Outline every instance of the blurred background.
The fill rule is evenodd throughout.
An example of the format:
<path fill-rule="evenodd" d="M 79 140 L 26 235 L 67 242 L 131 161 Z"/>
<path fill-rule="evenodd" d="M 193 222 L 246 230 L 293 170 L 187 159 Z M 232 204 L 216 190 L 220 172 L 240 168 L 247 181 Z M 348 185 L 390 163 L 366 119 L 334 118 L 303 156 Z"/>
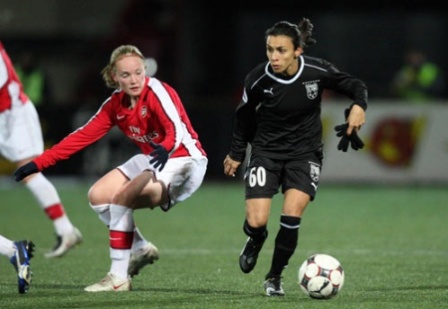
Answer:
<path fill-rule="evenodd" d="M 448 45 L 445 35 L 448 29 L 448 10 L 429 1 L 409 1 L 403 4 L 394 4 L 389 1 L 332 1 L 308 2 L 292 0 L 262 1 L 148 0 L 95 0 L 87 1 L 65 0 L 0 0 L 0 38 L 18 69 L 23 71 L 24 84 L 27 73 L 35 72 L 43 82 L 42 88 L 28 91 L 38 109 L 42 124 L 46 146 L 49 147 L 87 121 L 111 93 L 101 79 L 100 71 L 107 63 L 113 49 L 122 44 L 136 44 L 148 59 L 149 73 L 172 85 L 179 93 L 209 157 L 209 167 L 206 180 L 224 180 L 221 164 L 229 148 L 234 110 L 240 99 L 245 75 L 257 64 L 266 60 L 264 36 L 265 30 L 281 19 L 297 23 L 303 16 L 312 20 L 317 44 L 307 49 L 306 54 L 323 58 L 335 64 L 338 68 L 364 80 L 369 88 L 370 103 L 366 125 L 361 134 L 367 146 L 360 152 L 337 153 L 337 141 L 332 128 L 343 121 L 343 110 L 352 102 L 329 92 L 323 104 L 325 156 L 322 181 L 351 183 L 448 183 L 448 131 L 445 124 L 448 116 L 446 77 L 448 70 Z M 111 131 L 109 136 L 72 157 L 47 170 L 46 174 L 83 177 L 97 177 L 128 158 L 136 150 L 119 132 Z M 428 92 L 418 93 L 399 88 L 399 82 L 411 60 L 416 58 L 420 66 L 428 64 L 425 83 L 429 80 Z M 14 169 L 13 165 L 0 157 L 0 174 L 9 177 Z"/>

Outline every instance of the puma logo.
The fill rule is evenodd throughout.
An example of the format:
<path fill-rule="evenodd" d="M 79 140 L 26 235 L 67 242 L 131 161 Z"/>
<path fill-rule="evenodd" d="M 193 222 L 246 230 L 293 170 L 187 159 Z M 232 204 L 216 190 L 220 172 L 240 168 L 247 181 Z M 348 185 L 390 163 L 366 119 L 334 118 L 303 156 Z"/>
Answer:
<path fill-rule="evenodd" d="M 267 93 L 273 95 L 273 88 L 272 87 L 269 89 L 263 89 L 263 93 Z"/>

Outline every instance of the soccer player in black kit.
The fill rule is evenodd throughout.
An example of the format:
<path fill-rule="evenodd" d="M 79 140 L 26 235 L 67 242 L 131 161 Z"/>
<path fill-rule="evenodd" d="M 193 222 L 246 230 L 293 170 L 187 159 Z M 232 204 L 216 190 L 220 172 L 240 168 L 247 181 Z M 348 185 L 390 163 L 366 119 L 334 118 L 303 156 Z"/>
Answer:
<path fill-rule="evenodd" d="M 296 24 L 281 20 L 265 32 L 267 61 L 258 65 L 246 76 L 243 97 L 236 111 L 230 151 L 224 160 L 224 173 L 228 176 L 234 176 L 236 171 L 245 158 L 246 148 L 250 143 L 251 151 L 245 173 L 245 192 L 246 214 L 243 229 L 248 238 L 239 258 L 240 269 L 245 273 L 251 272 L 256 264 L 259 253 L 268 235 L 267 225 L 270 213 L 272 198 L 280 189 L 284 196 L 279 229 L 275 239 L 275 246 L 272 258 L 271 267 L 265 277 L 264 287 L 267 296 L 281 296 L 285 294 L 282 286 L 281 275 L 297 247 L 300 223 L 306 207 L 315 198 L 322 166 L 323 153 L 321 113 L 321 102 L 324 89 L 330 89 L 347 97 L 352 101 L 345 111 L 346 122 L 336 127 L 337 136 L 341 137 L 338 148 L 346 153 L 349 144 L 355 151 L 364 146 L 357 133 L 364 123 L 368 97 L 367 88 L 364 82 L 346 73 L 340 71 L 332 64 L 325 60 L 303 55 L 304 48 L 317 42 L 312 37 L 313 24 L 305 18 Z"/>

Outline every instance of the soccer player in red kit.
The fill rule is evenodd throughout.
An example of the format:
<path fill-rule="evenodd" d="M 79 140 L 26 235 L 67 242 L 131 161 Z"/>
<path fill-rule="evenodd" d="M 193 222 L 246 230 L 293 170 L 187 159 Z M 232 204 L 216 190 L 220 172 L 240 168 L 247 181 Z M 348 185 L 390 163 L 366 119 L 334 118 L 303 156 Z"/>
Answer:
<path fill-rule="evenodd" d="M 111 267 L 105 279 L 84 289 L 89 292 L 112 291 L 131 291 L 131 278 L 138 273 L 140 269 L 158 258 L 158 249 L 143 237 L 135 225 L 133 217 L 133 210 L 144 208 L 152 209 L 158 206 L 164 211 L 171 209 L 176 203 L 184 200 L 190 196 L 201 186 L 206 170 L 208 160 L 195 131 L 192 126 L 182 103 L 175 90 L 167 84 L 153 77 L 146 76 L 144 58 L 138 48 L 132 45 L 121 45 L 112 52 L 109 64 L 103 69 L 102 74 L 107 86 L 116 89 L 88 122 L 28 164 L 16 170 L 14 174 L 17 182 L 28 175 L 42 170 L 70 156 L 103 137 L 109 130 L 116 126 L 139 147 L 142 153 L 134 156 L 102 177 L 90 188 L 88 196 L 91 207 L 109 228 Z"/>
<path fill-rule="evenodd" d="M 40 122 L 35 106 L 24 92 L 22 84 L 15 71 L 12 62 L 0 40 L 0 154 L 19 167 L 29 162 L 44 151 L 44 145 Z M 28 177 L 23 178 L 23 183 L 32 193 L 48 217 L 52 220 L 57 237 L 57 243 L 51 251 L 44 255 L 49 258 L 60 257 L 82 241 L 82 234 L 70 221 L 58 194 L 53 184 L 41 173 L 37 173 Z"/>

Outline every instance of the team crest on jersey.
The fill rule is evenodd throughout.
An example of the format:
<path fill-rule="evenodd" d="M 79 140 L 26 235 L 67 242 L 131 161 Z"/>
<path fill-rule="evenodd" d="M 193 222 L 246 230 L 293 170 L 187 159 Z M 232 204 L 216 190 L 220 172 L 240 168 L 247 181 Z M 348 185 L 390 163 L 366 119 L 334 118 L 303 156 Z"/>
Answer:
<path fill-rule="evenodd" d="M 144 105 L 141 109 L 141 117 L 144 118 L 146 117 L 147 113 L 147 107 L 145 106 Z"/>
<path fill-rule="evenodd" d="M 316 83 L 309 83 L 305 84 L 306 91 L 307 93 L 307 97 L 311 100 L 316 98 L 318 93 L 318 84 Z"/>
<path fill-rule="evenodd" d="M 309 162 L 310 166 L 310 176 L 314 182 L 318 182 L 319 181 L 320 173 L 320 165 L 317 164 L 313 162 Z"/>

